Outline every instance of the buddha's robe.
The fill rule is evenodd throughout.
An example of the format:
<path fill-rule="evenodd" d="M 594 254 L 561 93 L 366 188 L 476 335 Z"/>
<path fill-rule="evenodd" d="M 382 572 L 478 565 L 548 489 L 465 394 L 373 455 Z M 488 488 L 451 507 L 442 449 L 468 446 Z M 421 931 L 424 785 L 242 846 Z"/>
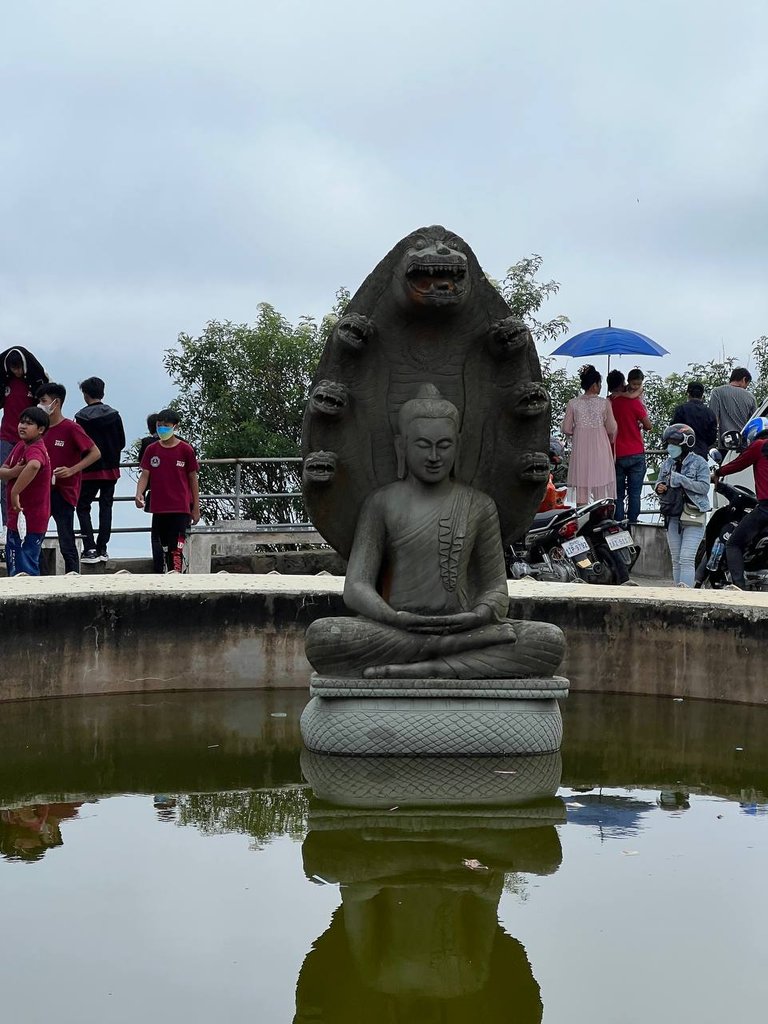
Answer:
<path fill-rule="evenodd" d="M 311 664 L 320 674 L 350 677 L 381 666 L 420 663 L 413 675 L 452 678 L 508 678 L 552 675 L 562 659 L 564 643 L 560 629 L 544 623 L 511 622 L 505 618 L 509 601 L 497 510 L 491 498 L 460 483 L 415 513 L 404 483 L 394 483 L 374 493 L 365 504 L 358 523 L 353 550 L 359 544 L 377 544 L 382 548 L 381 571 L 375 587 L 392 609 L 426 615 L 446 615 L 471 611 L 482 605 L 491 608 L 493 623 L 442 638 L 407 630 L 363 617 L 318 619 L 306 632 L 306 654 Z"/>

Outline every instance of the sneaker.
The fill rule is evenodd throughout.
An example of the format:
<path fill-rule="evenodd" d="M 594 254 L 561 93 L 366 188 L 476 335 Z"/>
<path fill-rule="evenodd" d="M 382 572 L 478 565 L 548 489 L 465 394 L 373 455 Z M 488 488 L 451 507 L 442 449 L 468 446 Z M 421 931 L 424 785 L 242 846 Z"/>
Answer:
<path fill-rule="evenodd" d="M 65 572 L 65 576 L 69 577 L 76 576 L 80 576 L 79 572 L 73 570 L 66 573 Z"/>
<path fill-rule="evenodd" d="M 96 549 L 85 549 L 80 558 L 81 563 L 88 564 L 96 564 L 100 561 L 100 557 Z"/>
<path fill-rule="evenodd" d="M 689 589 L 688 585 L 682 582 L 681 582 L 677 584 L 676 583 L 676 588 L 680 588 Z"/>
<path fill-rule="evenodd" d="M 98 554 L 98 559 L 100 562 L 107 563 L 109 558 L 106 548 L 99 551 Z"/>
<path fill-rule="evenodd" d="M 741 591 L 744 589 L 736 584 L 730 583 L 725 586 L 721 589 L 729 591 Z"/>

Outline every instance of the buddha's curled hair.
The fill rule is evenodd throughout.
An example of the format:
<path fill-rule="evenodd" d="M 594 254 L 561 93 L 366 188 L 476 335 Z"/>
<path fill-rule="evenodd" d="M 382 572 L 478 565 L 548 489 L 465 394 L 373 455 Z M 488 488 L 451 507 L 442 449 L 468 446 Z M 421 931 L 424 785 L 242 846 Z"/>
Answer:
<path fill-rule="evenodd" d="M 455 405 L 443 397 L 435 385 L 427 382 L 419 388 L 416 397 L 403 403 L 398 412 L 398 429 L 401 436 L 405 436 L 408 424 L 413 420 L 418 418 L 431 419 L 443 418 L 451 420 L 454 424 L 458 433 L 460 426 L 460 418 L 458 410 Z"/>

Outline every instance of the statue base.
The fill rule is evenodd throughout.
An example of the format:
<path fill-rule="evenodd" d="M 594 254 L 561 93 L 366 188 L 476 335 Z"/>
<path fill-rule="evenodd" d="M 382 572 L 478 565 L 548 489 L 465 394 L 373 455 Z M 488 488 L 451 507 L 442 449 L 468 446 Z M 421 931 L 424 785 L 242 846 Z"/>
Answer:
<path fill-rule="evenodd" d="M 304 749 L 301 755 L 301 769 L 317 800 L 334 805 L 333 809 L 313 804 L 312 813 L 315 821 L 323 821 L 327 814 L 363 821 L 386 815 L 390 827 L 394 827 L 411 812 L 425 823 L 444 818 L 447 807 L 457 819 L 490 823 L 498 817 L 511 827 L 518 827 L 521 821 L 532 827 L 549 823 L 562 774 L 560 752 L 511 759 L 506 757 L 373 757 L 363 758 L 325 755 Z M 565 823 L 563 804 L 556 804 L 559 817 L 554 823 Z M 400 813 L 393 824 L 392 808 L 396 805 Z"/>
<path fill-rule="evenodd" d="M 568 681 L 560 676 L 541 679 L 371 679 L 329 678 L 313 675 L 310 690 L 312 696 L 301 717 L 301 733 L 307 749 L 320 753 L 372 757 L 413 755 L 431 757 L 547 754 L 559 750 L 562 739 L 562 718 L 557 700 L 568 696 Z"/>

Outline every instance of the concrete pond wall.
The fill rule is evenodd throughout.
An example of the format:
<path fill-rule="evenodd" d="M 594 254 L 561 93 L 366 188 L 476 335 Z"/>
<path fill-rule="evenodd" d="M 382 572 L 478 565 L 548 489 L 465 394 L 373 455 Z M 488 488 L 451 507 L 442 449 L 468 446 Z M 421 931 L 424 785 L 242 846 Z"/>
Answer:
<path fill-rule="evenodd" d="M 159 577 L 121 574 L 115 576 L 26 578 L 4 581 L 0 597 L 0 630 L 4 652 L 0 700 L 108 693 L 178 690 L 306 688 L 311 670 L 304 656 L 303 633 L 315 617 L 341 614 L 343 579 L 331 576 L 229 575 Z M 567 635 L 567 652 L 563 670 L 574 691 L 614 692 L 721 700 L 758 704 L 768 703 L 768 676 L 763 661 L 768 635 L 768 595 L 655 588 L 621 588 L 520 582 L 510 583 L 511 617 L 557 622 Z"/>

